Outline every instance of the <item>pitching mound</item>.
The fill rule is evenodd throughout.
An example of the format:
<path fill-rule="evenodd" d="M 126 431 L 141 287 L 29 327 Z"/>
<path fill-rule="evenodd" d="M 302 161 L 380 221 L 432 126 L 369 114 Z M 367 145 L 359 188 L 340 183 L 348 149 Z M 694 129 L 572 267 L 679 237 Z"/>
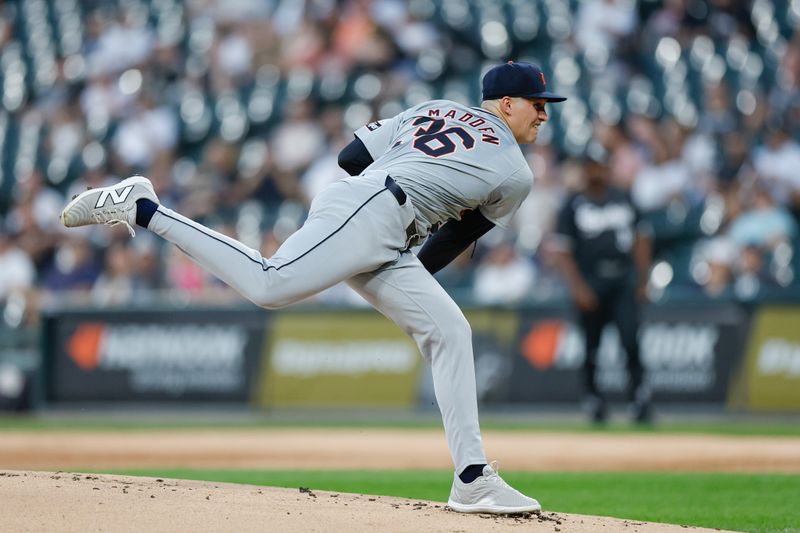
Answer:
<path fill-rule="evenodd" d="M 487 515 L 464 515 L 450 511 L 441 503 L 386 497 L 312 491 L 303 488 L 283 489 L 243 485 L 180 480 L 57 472 L 0 471 L 0 522 L 4 531 L 58 531 L 62 532 L 109 531 L 238 531 L 324 532 L 349 531 L 414 532 L 425 531 L 476 531 L 591 532 L 604 531 L 627 532 L 664 532 L 713 531 L 706 529 L 549 512 L 518 517 L 498 517 Z"/>

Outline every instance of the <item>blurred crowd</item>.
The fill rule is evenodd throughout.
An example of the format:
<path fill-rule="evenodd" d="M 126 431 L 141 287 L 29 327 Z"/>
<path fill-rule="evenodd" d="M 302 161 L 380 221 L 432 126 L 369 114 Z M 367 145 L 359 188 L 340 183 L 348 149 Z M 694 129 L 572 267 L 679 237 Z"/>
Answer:
<path fill-rule="evenodd" d="M 513 58 L 541 63 L 554 90 L 570 96 L 567 103 L 549 108 L 551 116 L 536 146 L 522 147 L 536 176 L 534 187 L 509 231 L 493 230 L 440 274 L 440 281 L 459 299 L 494 304 L 559 300 L 567 295 L 547 242 L 562 199 L 583 180 L 580 155 L 600 145 L 610 154 L 611 182 L 629 191 L 637 206 L 653 222 L 656 254 L 650 284 L 652 299 L 697 298 L 749 300 L 791 293 L 800 283 L 796 273 L 800 192 L 800 2 L 793 0 L 584 0 L 580 1 L 474 0 L 119 0 L 115 1 L 21 0 L 0 5 L 0 298 L 5 323 L 13 325 L 34 319 L 41 307 L 69 302 L 100 305 L 236 302 L 240 298 L 177 251 L 142 230 L 131 240 L 124 228 L 93 227 L 67 231 L 58 222 L 59 211 L 73 194 L 142 172 L 152 180 L 163 203 L 269 255 L 302 223 L 311 198 L 322 188 L 345 175 L 335 162 L 338 151 L 352 139 L 352 131 L 371 120 L 386 118 L 426 99 L 447 98 L 479 106 L 481 73 L 491 65 Z M 320 302 L 358 302 L 347 289 L 337 287 L 320 295 Z"/>

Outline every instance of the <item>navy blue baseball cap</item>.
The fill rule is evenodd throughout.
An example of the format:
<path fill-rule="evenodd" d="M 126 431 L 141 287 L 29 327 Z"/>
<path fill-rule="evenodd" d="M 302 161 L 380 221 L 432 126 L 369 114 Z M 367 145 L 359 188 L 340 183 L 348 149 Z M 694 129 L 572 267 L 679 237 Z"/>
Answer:
<path fill-rule="evenodd" d="M 496 66 L 489 70 L 483 78 L 483 100 L 491 100 L 500 98 L 504 96 L 532 98 L 541 98 L 551 102 L 564 102 L 567 98 L 546 90 L 546 81 L 542 70 L 536 65 L 530 63 L 509 61 L 508 63 Z"/>

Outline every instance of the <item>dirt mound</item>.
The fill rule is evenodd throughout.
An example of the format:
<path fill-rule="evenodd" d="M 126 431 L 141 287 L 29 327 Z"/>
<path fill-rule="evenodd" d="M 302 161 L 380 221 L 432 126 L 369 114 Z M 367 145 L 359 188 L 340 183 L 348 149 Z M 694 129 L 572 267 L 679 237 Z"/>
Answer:
<path fill-rule="evenodd" d="M 82 532 L 89 531 L 194 531 L 264 531 L 301 532 L 372 531 L 390 532 L 449 531 L 474 531 L 591 532 L 604 531 L 627 532 L 677 532 L 714 530 L 549 512 L 518 517 L 498 517 L 487 515 L 464 515 L 450 511 L 440 503 L 385 497 L 313 491 L 305 488 L 283 489 L 244 485 L 165 479 L 57 472 L 0 471 L 0 523 L 4 532 L 38 531 Z"/>

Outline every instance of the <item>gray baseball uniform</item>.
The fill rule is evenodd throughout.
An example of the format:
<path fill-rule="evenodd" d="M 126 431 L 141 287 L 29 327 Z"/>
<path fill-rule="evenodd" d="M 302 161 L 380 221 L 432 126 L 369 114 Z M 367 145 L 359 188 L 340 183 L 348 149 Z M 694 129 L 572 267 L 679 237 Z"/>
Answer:
<path fill-rule="evenodd" d="M 435 391 L 456 472 L 461 472 L 467 465 L 487 463 L 479 429 L 470 326 L 459 308 L 408 248 L 410 244 L 427 235 L 434 225 L 460 217 L 464 210 L 479 209 L 487 219 L 504 228 L 531 188 L 532 174 L 506 123 L 488 111 L 441 100 L 421 104 L 387 120 L 370 124 L 356 131 L 375 161 L 364 173 L 333 183 L 313 200 L 306 224 L 286 240 L 273 257 L 266 259 L 260 253 L 160 205 L 148 228 L 176 245 L 196 261 L 260 307 L 275 308 L 297 302 L 343 280 L 414 339 L 424 357 L 431 363 Z M 403 189 L 398 192 L 388 175 Z"/>
<path fill-rule="evenodd" d="M 355 134 L 364 144 L 375 161 L 370 168 L 380 168 L 392 176 L 412 200 L 415 209 L 417 225 L 423 236 L 427 234 L 430 227 L 451 219 L 458 219 L 464 211 L 478 208 L 487 219 L 499 226 L 506 227 L 512 216 L 529 192 L 534 177 L 508 128 L 499 117 L 480 108 L 470 108 L 450 101 L 438 100 L 418 105 L 390 119 L 369 124 L 357 130 Z"/>

